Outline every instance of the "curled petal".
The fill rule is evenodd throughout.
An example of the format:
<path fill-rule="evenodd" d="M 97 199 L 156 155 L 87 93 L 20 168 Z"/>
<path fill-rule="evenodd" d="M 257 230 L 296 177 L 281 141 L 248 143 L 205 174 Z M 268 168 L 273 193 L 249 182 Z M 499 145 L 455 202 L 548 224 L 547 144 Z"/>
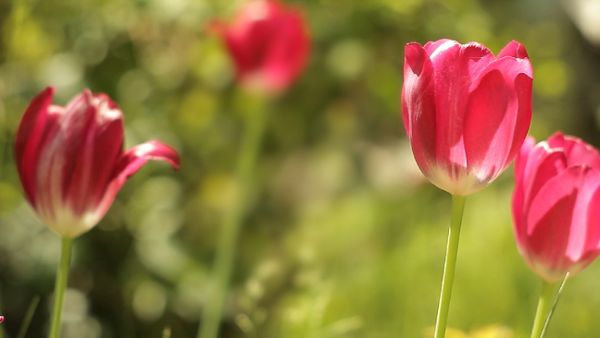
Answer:
<path fill-rule="evenodd" d="M 118 165 L 113 173 L 113 177 L 107 188 L 102 200 L 99 205 L 97 213 L 100 218 L 107 212 L 115 197 L 127 180 L 145 165 L 150 160 L 164 161 L 168 163 L 175 169 L 179 169 L 180 161 L 179 156 L 175 150 L 168 146 L 158 141 L 150 141 L 131 148 L 122 155 Z"/>

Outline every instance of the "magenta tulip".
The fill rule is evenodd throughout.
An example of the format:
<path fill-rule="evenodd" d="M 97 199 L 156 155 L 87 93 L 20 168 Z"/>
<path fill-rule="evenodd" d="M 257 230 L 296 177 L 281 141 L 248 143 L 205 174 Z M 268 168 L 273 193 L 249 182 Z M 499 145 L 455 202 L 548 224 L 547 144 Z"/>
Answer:
<path fill-rule="evenodd" d="M 236 67 L 238 80 L 247 88 L 269 93 L 277 93 L 288 88 L 299 75 L 306 63 L 310 47 L 309 37 L 301 13 L 297 10 L 286 6 L 275 0 L 255 0 L 247 3 L 237 14 L 234 20 L 230 24 L 220 23 L 215 24 L 216 30 L 224 40 Z"/>
<path fill-rule="evenodd" d="M 576 273 L 592 262 L 600 252 L 600 155 L 596 149 L 577 138 L 556 133 L 547 140 L 536 144 L 533 138 L 528 138 L 517 157 L 515 167 L 515 188 L 512 205 L 516 240 L 521 254 L 532 269 L 549 283 L 561 280 L 568 273 Z"/>
<path fill-rule="evenodd" d="M 417 163 L 424 175 L 435 185 L 451 194 L 464 196 L 476 192 L 494 180 L 513 160 L 527 134 L 530 125 L 532 110 L 532 68 L 524 46 L 514 41 L 507 44 L 496 57 L 486 46 L 476 43 L 461 44 L 451 40 L 438 40 L 424 45 L 409 43 L 405 46 L 404 79 L 402 98 L 403 121 Z"/>
<path fill-rule="evenodd" d="M 157 141 L 152 141 L 138 145 L 124 152 L 123 147 L 124 130 L 122 112 L 105 94 L 93 94 L 87 90 L 74 98 L 65 107 L 52 105 L 54 88 L 47 88 L 32 100 L 21 121 L 16 138 L 15 150 L 17 167 L 26 197 L 44 223 L 64 238 L 73 238 L 87 231 L 97 224 L 109 209 L 117 193 L 129 177 L 134 174 L 149 160 L 164 160 L 177 169 L 179 164 L 179 157 L 175 150 Z"/>

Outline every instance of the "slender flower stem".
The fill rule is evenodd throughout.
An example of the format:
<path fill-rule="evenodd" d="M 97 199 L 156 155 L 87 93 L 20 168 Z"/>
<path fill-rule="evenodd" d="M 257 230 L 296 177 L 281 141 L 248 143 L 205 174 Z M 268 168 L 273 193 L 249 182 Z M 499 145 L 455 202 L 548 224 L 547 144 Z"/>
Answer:
<path fill-rule="evenodd" d="M 201 328 L 198 332 L 198 338 L 217 338 L 222 317 L 225 298 L 228 290 L 235 257 L 237 240 L 247 205 L 253 179 L 254 169 L 264 131 L 267 115 L 264 107 L 260 107 L 254 114 L 246 117 L 246 126 L 237 165 L 237 176 L 239 192 L 230 212 L 225 216 L 221 236 L 216 255 L 216 260 L 214 268 L 214 287 L 212 296 L 206 304 L 201 324 Z"/>
<path fill-rule="evenodd" d="M 69 270 L 72 250 L 72 244 L 73 240 L 70 238 L 63 238 L 62 243 L 61 256 L 56 275 L 54 294 L 54 303 L 52 317 L 51 328 L 49 334 L 49 338 L 60 338 L 61 321 L 61 317 L 65 291 L 67 284 Z"/>
<path fill-rule="evenodd" d="M 531 338 L 542 338 L 551 316 L 553 308 L 555 307 L 558 300 L 558 295 L 556 290 L 557 286 L 557 283 L 549 283 L 545 281 L 542 281 L 542 289 L 539 298 L 533 326 L 531 334 Z M 560 289 L 564 286 L 564 282 L 563 282 Z"/>
<path fill-rule="evenodd" d="M 445 334 L 454 278 L 456 265 L 459 241 L 465 201 L 465 196 L 452 195 L 452 211 L 451 222 L 448 235 L 447 246 L 442 281 L 438 310 L 434 334 L 434 338 L 444 338 Z"/>
<path fill-rule="evenodd" d="M 17 338 L 25 338 L 26 335 L 29 328 L 34 315 L 40 300 L 40 296 L 35 296 L 32 300 L 27 310 L 24 318 L 22 322 L 18 333 Z"/>
<path fill-rule="evenodd" d="M 569 278 L 570 274 L 568 273 L 567 273 L 564 278 L 559 287 L 554 298 L 553 303 L 545 321 L 541 335 L 541 337 L 544 337 L 549 326 L 552 317 L 555 311 L 563 291 L 566 283 Z"/>

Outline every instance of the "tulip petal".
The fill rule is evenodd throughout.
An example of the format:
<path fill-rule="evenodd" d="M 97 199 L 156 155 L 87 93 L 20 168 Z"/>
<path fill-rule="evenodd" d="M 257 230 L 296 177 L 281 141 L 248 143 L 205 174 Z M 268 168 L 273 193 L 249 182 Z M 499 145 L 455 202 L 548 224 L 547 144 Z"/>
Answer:
<path fill-rule="evenodd" d="M 480 177 L 494 179 L 513 159 L 526 136 L 530 124 L 532 112 L 531 101 L 531 69 L 528 62 L 520 62 L 511 58 L 504 58 L 490 63 L 485 71 L 484 75 L 473 90 L 469 99 L 465 127 L 465 147 L 469 166 L 478 168 Z"/>
<path fill-rule="evenodd" d="M 456 41 L 448 39 L 439 39 L 439 40 L 427 42 L 424 46 L 424 49 L 428 55 L 432 55 L 436 49 L 437 50 L 440 46 L 447 44 L 446 43 L 458 45 L 460 44 Z"/>
<path fill-rule="evenodd" d="M 310 49 L 309 36 L 300 12 L 292 8 L 285 7 L 277 1 L 265 0 L 263 1 L 253 1 L 242 7 L 234 21 L 230 25 L 219 24 L 219 34 L 224 40 L 235 64 L 238 80 L 248 87 L 269 93 L 277 93 L 289 86 L 295 78 L 299 75 L 306 63 Z"/>
<path fill-rule="evenodd" d="M 410 140 L 411 145 L 417 164 L 426 176 L 430 166 L 437 163 L 430 163 L 435 160 L 435 149 L 436 145 L 435 138 L 431 136 L 436 134 L 436 111 L 434 99 L 433 69 L 429 59 L 424 49 L 418 44 L 414 43 L 410 43 L 405 46 L 404 81 L 401 98 L 402 104 L 402 115 L 406 132 Z"/>
<path fill-rule="evenodd" d="M 22 119 L 16 136 L 15 147 L 15 152 L 16 162 L 21 181 L 27 198 L 31 204 L 35 207 L 37 198 L 37 176 L 36 171 L 40 157 L 40 151 L 46 141 L 51 138 L 50 135 L 55 133 L 58 128 L 56 122 L 57 118 L 57 114 L 51 113 L 51 110 L 58 110 L 58 107 L 51 106 L 54 92 L 54 87 L 48 87 L 39 94 L 32 100 L 25 113 Z"/>
<path fill-rule="evenodd" d="M 563 149 L 569 161 L 567 165 L 572 166 L 583 165 L 598 169 L 600 170 L 600 155 L 597 150 L 580 139 L 576 137 L 566 136 L 559 132 L 557 132 L 548 139 L 548 144 L 553 148 Z"/>
<path fill-rule="evenodd" d="M 526 48 L 520 43 L 514 40 L 510 42 L 500 51 L 500 52 L 497 57 L 499 58 L 507 56 L 509 57 L 518 58 L 522 59 L 529 58 Z"/>
<path fill-rule="evenodd" d="M 562 171 L 567 168 L 567 160 L 563 152 L 554 150 L 547 148 L 546 142 L 542 142 L 531 151 L 522 175 L 524 192 L 524 208 L 528 209 L 532 201 L 537 195 L 542 187 L 552 178 Z"/>
<path fill-rule="evenodd" d="M 535 146 L 535 138 L 528 136 L 522 146 L 518 155 L 515 160 L 514 172 L 515 180 L 515 186 L 512 199 L 512 211 L 514 231 L 516 236 L 517 242 L 520 243 L 524 241 L 526 225 L 525 221 L 523 218 L 524 213 L 523 210 L 525 203 L 525 189 L 524 182 L 528 182 L 524 176 L 525 168 L 530 157 L 529 156 Z"/>
<path fill-rule="evenodd" d="M 596 226 L 589 227 L 590 223 L 598 225 L 598 219 L 589 219 L 589 208 L 598 207 L 598 204 L 594 205 L 590 203 L 600 188 L 600 172 L 588 167 L 580 167 L 582 173 L 580 179 L 577 183 L 578 187 L 577 201 L 574 207 L 568 240 L 568 245 L 566 249 L 566 255 L 574 262 L 580 261 L 588 249 L 588 242 L 596 242 L 600 236 L 600 228 Z"/>
<path fill-rule="evenodd" d="M 597 255 L 600 250 L 600 188 L 598 188 L 590 200 L 588 210 L 588 222 L 587 226 L 588 230 L 588 234 L 586 242 L 586 252 L 582 259 L 588 259 L 588 255 Z"/>
<path fill-rule="evenodd" d="M 459 45 L 450 40 L 437 47 L 430 56 L 434 71 L 436 119 L 436 158 L 446 160 L 450 166 L 451 175 L 458 178 L 467 166 L 467 158 L 465 150 L 463 135 L 470 90 L 473 82 L 478 79 L 480 73 L 493 59 L 490 50 L 478 44 Z"/>
<path fill-rule="evenodd" d="M 496 177 L 503 168 L 512 142 L 513 136 L 516 125 L 516 114 L 511 112 L 516 107 L 511 101 L 513 95 L 511 89 L 507 85 L 500 71 L 494 70 L 486 74 L 475 91 L 470 96 L 467 110 L 464 137 L 465 148 L 469 167 L 473 168 L 481 181 L 489 181 Z"/>
<path fill-rule="evenodd" d="M 174 169 L 179 169 L 180 161 L 179 156 L 175 150 L 168 146 L 158 141 L 151 141 L 135 146 L 123 153 L 119 162 L 113 174 L 112 180 L 108 186 L 101 202 L 97 210 L 97 215 L 99 219 L 108 211 L 117 194 L 128 179 L 144 166 L 150 160 L 156 160 L 168 162 Z"/>
<path fill-rule="evenodd" d="M 531 231 L 532 224 L 527 222 L 526 216 L 529 212 L 531 203 L 540 190 L 546 183 L 560 172 L 566 168 L 566 160 L 563 152 L 548 149 L 545 143 L 532 147 L 530 143 L 526 143 L 523 148 L 518 160 L 517 160 L 515 177 L 516 183 L 515 191 L 513 195 L 513 214 L 515 230 L 518 242 L 523 242 L 525 238 Z M 534 140 L 530 138 L 530 142 Z"/>
<path fill-rule="evenodd" d="M 577 187 L 583 173 L 581 168 L 574 167 L 566 170 L 549 179 L 532 201 L 527 218 L 528 229 L 527 234 L 527 239 L 525 244 L 533 262 L 541 262 L 545 269 L 538 271 L 547 279 L 557 279 L 551 271 L 562 271 L 571 264 L 565 254 L 569 240 L 574 208 L 577 198 Z"/>
<path fill-rule="evenodd" d="M 271 39 L 276 39 L 279 43 L 272 43 L 266 52 L 264 59 L 265 76 L 268 76 L 269 85 L 275 90 L 283 90 L 287 85 L 290 78 L 294 78 L 301 72 L 309 53 L 308 33 L 304 29 L 303 21 L 299 13 L 290 12 L 283 12 L 277 22 L 273 22 L 272 26 L 278 25 L 270 28 L 276 36 Z"/>
<path fill-rule="evenodd" d="M 93 95 L 90 91 L 84 91 L 82 98 L 82 103 L 85 110 L 80 113 L 73 113 L 73 119 L 78 119 L 77 114 L 86 121 L 80 121 L 70 124 L 81 124 L 81 128 L 73 127 L 74 138 L 82 142 L 72 142 L 64 147 L 67 152 L 65 156 L 75 159 L 77 161 L 69 161 L 64 170 L 64 196 L 71 209 L 77 214 L 81 214 L 90 209 L 95 209 L 102 199 L 106 189 L 111 180 L 114 169 L 117 165 L 123 148 L 123 123 L 122 114 L 118 107 L 104 94 Z"/>
<path fill-rule="evenodd" d="M 515 159 L 515 164 L 514 168 L 515 172 L 515 179 L 522 179 L 531 151 L 535 148 L 535 139 L 531 136 L 527 136 L 522 145 L 518 154 Z"/>

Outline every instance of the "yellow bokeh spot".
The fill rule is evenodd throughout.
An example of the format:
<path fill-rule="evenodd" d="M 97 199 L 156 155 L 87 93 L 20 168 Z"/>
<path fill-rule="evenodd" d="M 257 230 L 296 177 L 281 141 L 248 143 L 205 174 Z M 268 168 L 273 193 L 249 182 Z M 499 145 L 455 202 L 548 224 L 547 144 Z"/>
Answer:
<path fill-rule="evenodd" d="M 567 65 L 563 62 L 559 60 L 555 59 L 541 62 L 534 66 L 534 88 L 539 95 L 549 97 L 558 97 L 563 95 L 568 87 L 569 79 L 569 70 Z"/>

